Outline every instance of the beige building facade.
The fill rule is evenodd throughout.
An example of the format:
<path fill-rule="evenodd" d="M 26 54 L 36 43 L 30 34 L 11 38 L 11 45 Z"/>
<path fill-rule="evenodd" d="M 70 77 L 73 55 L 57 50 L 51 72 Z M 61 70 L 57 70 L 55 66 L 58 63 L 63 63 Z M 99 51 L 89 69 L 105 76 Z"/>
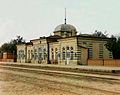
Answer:
<path fill-rule="evenodd" d="M 23 44 L 17 45 L 17 62 L 25 62 L 43 64 L 53 64 L 70 65 L 87 65 L 88 59 L 112 59 L 112 53 L 106 49 L 105 45 L 109 39 L 109 38 L 94 37 L 89 35 L 77 35 L 77 31 L 75 27 L 69 24 L 65 24 L 58 25 L 55 29 L 53 33 L 55 34 L 47 37 L 41 37 L 38 39 L 36 39 L 30 40 L 30 42 Z"/>

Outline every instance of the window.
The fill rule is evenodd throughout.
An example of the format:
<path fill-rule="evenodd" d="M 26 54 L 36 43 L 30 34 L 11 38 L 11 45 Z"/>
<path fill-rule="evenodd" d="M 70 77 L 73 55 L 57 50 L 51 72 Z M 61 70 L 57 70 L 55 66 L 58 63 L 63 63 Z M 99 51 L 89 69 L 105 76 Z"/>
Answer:
<path fill-rule="evenodd" d="M 24 50 L 20 50 L 19 53 L 19 55 L 20 59 L 24 59 L 25 55 L 24 54 Z"/>
<path fill-rule="evenodd" d="M 54 53 L 52 51 L 51 54 L 52 62 L 54 59 Z"/>
<path fill-rule="evenodd" d="M 70 58 L 70 52 L 66 52 L 66 58 Z"/>
<path fill-rule="evenodd" d="M 34 58 L 36 61 L 37 57 L 37 51 L 38 50 L 34 49 Z"/>
<path fill-rule="evenodd" d="M 42 52 L 42 49 L 40 48 L 38 48 L 38 52 Z"/>
<path fill-rule="evenodd" d="M 30 50 L 28 50 L 28 59 L 30 59 Z"/>
<path fill-rule="evenodd" d="M 31 59 L 34 57 L 33 52 L 33 50 L 31 50 Z"/>
<path fill-rule="evenodd" d="M 44 47 L 43 51 L 44 55 L 44 60 L 46 60 L 47 55 L 46 50 Z"/>
<path fill-rule="evenodd" d="M 51 50 L 52 51 L 54 51 L 52 47 Z"/>
<path fill-rule="evenodd" d="M 59 49 L 55 48 L 55 52 L 56 51 Z"/>
<path fill-rule="evenodd" d="M 63 52 L 62 55 L 62 59 L 65 60 L 65 52 Z"/>
<path fill-rule="evenodd" d="M 69 50 L 69 46 L 67 46 L 66 49 Z"/>
<path fill-rule="evenodd" d="M 55 60 L 58 60 L 58 50 L 59 49 L 55 48 Z"/>
<path fill-rule="evenodd" d="M 112 52 L 109 52 L 109 58 L 114 58 L 112 56 Z"/>
<path fill-rule="evenodd" d="M 40 46 L 38 49 L 38 60 L 43 60 L 42 57 L 42 50 Z"/>
<path fill-rule="evenodd" d="M 73 51 L 71 51 L 71 60 L 73 60 Z"/>
<path fill-rule="evenodd" d="M 46 52 L 46 49 L 44 47 L 43 51 Z"/>
<path fill-rule="evenodd" d="M 44 60 L 46 60 L 47 56 L 47 55 L 44 51 Z"/>
<path fill-rule="evenodd" d="M 51 49 L 51 57 L 53 61 L 54 59 L 54 52 L 52 51 L 54 51 L 52 47 Z"/>
<path fill-rule="evenodd" d="M 81 50 L 80 50 L 76 53 L 77 59 L 78 60 L 82 59 L 81 58 Z"/>
<path fill-rule="evenodd" d="M 43 60 L 42 57 L 42 53 L 40 53 L 39 52 L 38 57 L 39 60 Z"/>
<path fill-rule="evenodd" d="M 93 54 L 93 44 L 91 43 L 89 44 L 88 57 L 91 58 L 92 58 Z"/>
<path fill-rule="evenodd" d="M 19 50 L 18 52 L 18 57 L 17 55 L 18 59 L 21 59 L 21 55 Z"/>
<path fill-rule="evenodd" d="M 62 50 L 64 51 L 65 49 L 63 46 Z"/>
<path fill-rule="evenodd" d="M 73 47 L 69 48 L 72 50 L 73 50 Z"/>
<path fill-rule="evenodd" d="M 103 44 L 99 44 L 99 58 L 103 58 Z"/>

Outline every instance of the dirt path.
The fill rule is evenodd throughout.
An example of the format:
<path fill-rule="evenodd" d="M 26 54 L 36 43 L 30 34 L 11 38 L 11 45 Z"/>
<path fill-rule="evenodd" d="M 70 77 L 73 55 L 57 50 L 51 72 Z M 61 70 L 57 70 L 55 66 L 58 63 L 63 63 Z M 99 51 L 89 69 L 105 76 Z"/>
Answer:
<path fill-rule="evenodd" d="M 3 71 L 3 73 L 1 70 L 0 75 L 0 95 L 120 95 L 116 93 L 112 93 L 112 91 L 120 93 L 118 92 L 120 92 L 119 87 L 120 89 L 120 84 L 117 84 L 112 82 L 108 83 L 105 81 L 99 81 L 87 79 L 85 81 L 84 79 L 78 80 L 66 78 L 52 76 L 46 75 L 40 75 L 34 74 L 34 76 L 31 72 L 31 77 L 20 76 L 22 75 L 22 74 L 23 73 L 19 72 L 13 72 L 17 74 L 16 75 L 9 72 L 8 73 Z M 88 87 L 102 88 L 103 90 L 107 90 L 106 92 L 101 90 L 91 89 Z M 79 86 L 69 85 L 70 83 L 73 84 L 73 81 L 75 85 L 77 84 L 81 86 Z M 28 75 L 27 73 L 26 75 L 30 76 L 30 72 Z M 38 80 L 36 78 L 42 78 Z M 23 74 L 24 76 L 25 74 L 24 72 Z M 53 80 L 55 81 L 50 81 Z M 62 82 L 64 81 L 65 83 Z M 58 82 L 55 82 L 56 81 Z"/>

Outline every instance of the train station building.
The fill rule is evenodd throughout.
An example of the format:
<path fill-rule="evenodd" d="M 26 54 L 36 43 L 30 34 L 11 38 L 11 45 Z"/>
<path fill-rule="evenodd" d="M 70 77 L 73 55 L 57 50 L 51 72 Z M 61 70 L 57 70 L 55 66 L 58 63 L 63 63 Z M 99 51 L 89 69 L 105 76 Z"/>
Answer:
<path fill-rule="evenodd" d="M 28 42 L 24 44 L 17 45 L 17 62 L 37 63 L 42 64 L 60 64 L 67 65 L 67 64 L 71 65 L 75 65 L 80 64 L 84 65 L 88 64 L 88 60 L 91 59 L 112 59 L 112 53 L 106 49 L 105 45 L 109 39 L 109 38 L 96 37 L 89 35 L 82 35 L 84 34 L 77 35 L 77 31 L 74 25 L 66 24 L 66 20 L 64 24 L 62 24 L 58 25 L 53 31 L 54 35 L 51 35 L 47 37 L 41 37 L 37 39 L 33 39 Z"/>

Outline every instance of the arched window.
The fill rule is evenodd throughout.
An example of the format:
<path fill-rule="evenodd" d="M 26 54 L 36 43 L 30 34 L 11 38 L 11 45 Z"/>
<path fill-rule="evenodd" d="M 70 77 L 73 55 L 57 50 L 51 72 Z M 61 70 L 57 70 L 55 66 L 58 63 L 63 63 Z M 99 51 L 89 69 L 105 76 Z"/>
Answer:
<path fill-rule="evenodd" d="M 62 49 L 64 52 L 65 48 L 65 47 L 63 47 Z"/>
<path fill-rule="evenodd" d="M 55 60 L 58 60 L 58 50 L 59 49 L 55 48 Z"/>
<path fill-rule="evenodd" d="M 53 47 L 52 49 L 51 47 L 51 51 L 54 51 Z"/>
<path fill-rule="evenodd" d="M 59 49 L 55 48 L 55 52 L 56 51 Z"/>
<path fill-rule="evenodd" d="M 69 50 L 69 46 L 67 46 L 66 49 Z"/>
<path fill-rule="evenodd" d="M 71 50 L 73 50 L 73 47 L 70 47 Z"/>

